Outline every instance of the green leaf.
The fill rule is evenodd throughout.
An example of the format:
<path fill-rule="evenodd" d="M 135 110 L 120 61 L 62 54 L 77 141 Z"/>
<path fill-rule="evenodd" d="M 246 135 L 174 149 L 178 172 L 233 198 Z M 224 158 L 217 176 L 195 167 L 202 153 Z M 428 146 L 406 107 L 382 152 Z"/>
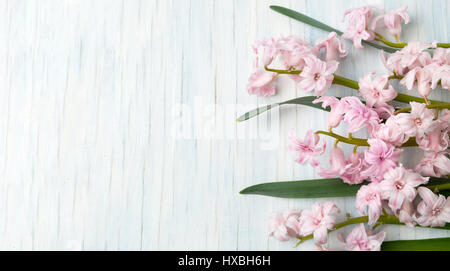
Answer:
<path fill-rule="evenodd" d="M 330 111 L 327 107 L 326 109 L 322 108 L 320 104 L 314 104 L 311 102 L 318 98 L 314 96 L 305 96 L 307 97 L 303 97 L 297 98 L 283 102 L 264 106 L 257 108 L 246 113 L 241 116 L 237 119 L 238 122 L 245 121 L 262 113 L 282 105 L 288 104 L 292 104 L 303 105 L 323 110 L 328 112 Z"/>
<path fill-rule="evenodd" d="M 242 194 L 253 194 L 260 195 L 283 198 L 317 198 L 342 197 L 355 196 L 361 185 L 351 185 L 345 184 L 340 178 L 334 178 L 332 179 L 323 179 L 299 181 L 279 182 L 268 183 L 260 184 L 246 188 L 239 193 Z"/>
<path fill-rule="evenodd" d="M 430 177 L 429 181 L 426 186 L 434 186 L 439 185 L 446 184 L 450 183 L 450 179 L 448 178 L 444 178 Z"/>
<path fill-rule="evenodd" d="M 340 197 L 350 197 L 355 196 L 357 192 L 362 185 L 350 185 L 343 182 L 342 179 L 336 178 L 330 179 L 322 179 L 298 181 L 264 183 L 248 187 L 241 191 L 240 194 L 253 194 L 260 195 L 283 198 L 317 198 Z M 450 179 L 446 178 L 431 178 L 427 186 L 433 186 L 443 184 L 450 183 Z M 450 229 L 450 224 L 442 228 L 445 229 Z M 446 192 L 440 191 L 441 194 Z"/>
<path fill-rule="evenodd" d="M 329 32 L 335 32 L 339 35 L 343 35 L 343 32 L 323 23 L 316 20 L 303 14 L 290 9 L 278 6 L 270 6 L 271 9 L 277 12 L 287 16 L 291 18 L 302 22 L 312 26 L 323 30 Z M 362 41 L 364 43 L 375 48 L 383 50 L 387 52 L 392 53 L 393 53 L 400 49 L 388 47 L 374 43 L 366 41 Z"/>
<path fill-rule="evenodd" d="M 412 240 L 392 241 L 388 241 L 383 243 L 380 250 L 387 251 L 450 251 L 450 238 L 437 238 L 435 239 Z"/>

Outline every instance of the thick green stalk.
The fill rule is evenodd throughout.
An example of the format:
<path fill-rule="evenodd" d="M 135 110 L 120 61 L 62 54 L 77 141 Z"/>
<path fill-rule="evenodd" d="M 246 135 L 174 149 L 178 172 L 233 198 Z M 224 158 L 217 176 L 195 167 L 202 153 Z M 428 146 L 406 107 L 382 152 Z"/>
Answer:
<path fill-rule="evenodd" d="M 429 109 L 450 109 L 450 103 L 444 103 L 440 104 L 434 104 L 426 106 Z M 401 108 L 403 109 L 398 110 L 393 114 L 395 115 L 401 113 L 408 112 L 412 110 L 412 108 Z"/>
<path fill-rule="evenodd" d="M 321 134 L 329 136 L 334 138 L 338 140 L 337 141 L 357 146 L 370 146 L 367 139 L 355 138 L 347 138 L 332 132 L 322 131 L 317 131 L 316 134 Z M 401 146 L 401 148 L 408 147 L 413 147 L 418 146 L 415 138 L 411 138 Z"/>
<path fill-rule="evenodd" d="M 427 186 L 427 188 L 428 188 L 436 193 L 438 193 L 440 191 L 450 190 L 450 183 L 448 183 L 446 184 L 437 185 L 431 186 Z"/>
<path fill-rule="evenodd" d="M 359 86 L 358 82 L 338 75 L 334 74 L 333 84 L 341 85 L 357 90 L 359 90 Z M 393 100 L 404 103 L 417 102 L 422 103 L 426 103 L 425 99 L 419 97 L 398 93 L 396 98 Z M 297 75 L 301 73 L 303 71 L 299 70 L 285 70 L 273 69 L 266 67 L 264 68 L 268 71 L 273 72 L 280 74 L 284 74 Z M 429 100 L 428 101 L 432 104 L 440 104 L 445 103 L 441 101 Z"/>
<path fill-rule="evenodd" d="M 376 33 L 377 37 L 375 40 L 379 41 L 391 47 L 396 48 L 403 48 L 407 46 L 409 44 L 407 43 L 399 42 L 397 43 L 388 41 L 387 39 L 380 35 L 381 34 Z M 437 47 L 446 48 L 450 48 L 450 43 L 437 43 Z"/>

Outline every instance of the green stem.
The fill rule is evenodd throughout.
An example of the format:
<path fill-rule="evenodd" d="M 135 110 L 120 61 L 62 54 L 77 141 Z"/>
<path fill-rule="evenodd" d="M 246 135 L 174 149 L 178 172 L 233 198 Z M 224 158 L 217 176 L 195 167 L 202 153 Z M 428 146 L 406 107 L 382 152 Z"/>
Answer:
<path fill-rule="evenodd" d="M 358 82 L 338 75 L 334 74 L 333 84 L 341 85 L 357 90 L 359 90 L 359 86 Z M 396 98 L 394 100 L 399 102 L 406 103 L 414 102 L 425 103 L 425 100 L 422 98 L 408 95 L 404 94 L 398 93 Z M 302 71 L 300 70 L 285 70 L 273 69 L 266 67 L 264 68 L 268 71 L 273 72 L 280 74 L 299 75 Z M 428 100 L 432 104 L 440 104 L 444 103 L 444 102 L 432 100 Z"/>
<path fill-rule="evenodd" d="M 444 103 L 440 104 L 434 104 L 426 106 L 429 109 L 450 109 L 450 103 Z M 400 113 L 407 112 L 408 112 L 412 110 L 412 108 L 403 108 L 398 110 L 393 114 L 396 115 Z"/>
<path fill-rule="evenodd" d="M 436 193 L 440 192 L 438 191 L 446 190 L 450 190 L 450 183 L 445 184 L 430 186 L 425 186 Z"/>
<path fill-rule="evenodd" d="M 267 71 L 268 71 L 280 74 L 286 74 L 297 75 L 301 73 L 303 71 L 301 70 L 287 70 L 273 69 L 266 66 L 265 69 Z"/>
<path fill-rule="evenodd" d="M 338 140 L 338 141 L 357 146 L 370 146 L 367 139 L 357 138 L 351 137 L 353 138 L 347 138 L 332 132 L 322 131 L 316 131 L 316 134 L 321 134 L 329 136 L 334 138 Z M 401 148 L 418 146 L 416 142 L 416 141 L 415 137 L 411 138 L 401 146 Z"/>
<path fill-rule="evenodd" d="M 332 229 L 328 231 L 329 233 L 339 229 L 347 226 L 356 224 L 365 223 L 369 220 L 368 216 L 361 216 L 363 217 L 350 218 L 346 221 L 336 224 Z M 378 222 L 378 223 L 383 224 L 385 224 L 404 225 L 404 224 L 400 222 L 398 218 L 394 216 L 392 216 L 384 215 L 379 217 Z M 309 234 L 311 235 L 303 236 L 297 236 L 297 239 L 299 239 L 299 241 L 296 246 L 300 245 L 303 242 L 307 240 L 313 239 L 313 234 Z"/>
<path fill-rule="evenodd" d="M 407 43 L 399 42 L 397 43 L 388 41 L 388 40 L 381 35 L 377 33 L 375 33 L 377 36 L 378 37 L 374 39 L 378 41 L 379 41 L 391 47 L 396 48 L 403 48 L 407 46 L 409 44 Z M 450 43 L 437 43 L 437 47 L 446 48 L 450 48 Z"/>
<path fill-rule="evenodd" d="M 316 134 L 321 134 L 326 135 L 332 137 L 336 139 L 340 142 L 342 142 L 353 145 L 360 146 L 370 146 L 367 141 L 367 139 L 356 138 L 352 137 L 353 138 L 347 138 L 339 135 L 332 132 L 322 131 L 317 131 Z"/>

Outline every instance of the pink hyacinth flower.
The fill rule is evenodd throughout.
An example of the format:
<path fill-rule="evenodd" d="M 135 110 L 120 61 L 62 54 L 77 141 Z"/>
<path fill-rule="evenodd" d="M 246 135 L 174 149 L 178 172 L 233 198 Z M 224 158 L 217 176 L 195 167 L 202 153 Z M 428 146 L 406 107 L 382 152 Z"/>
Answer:
<path fill-rule="evenodd" d="M 357 153 L 353 152 L 349 155 L 348 162 L 348 167 L 346 170 L 340 177 L 344 182 L 344 183 L 351 184 L 358 184 L 362 183 L 365 179 L 365 177 L 361 175 L 361 173 L 363 166 L 363 161 L 364 161 L 363 157 L 361 153 Z"/>
<path fill-rule="evenodd" d="M 372 138 L 368 140 L 370 148 L 364 152 L 365 158 L 365 162 L 367 169 L 362 172 L 363 175 L 369 177 L 371 181 L 378 182 L 382 180 L 385 173 L 390 169 L 396 167 L 399 158 L 403 150 L 398 149 L 391 145 L 379 139 Z"/>
<path fill-rule="evenodd" d="M 411 102 L 411 113 L 402 113 L 398 114 L 396 118 L 396 122 L 401 128 L 403 132 L 407 135 L 411 137 L 415 136 L 420 137 L 429 132 L 433 129 L 434 121 L 434 111 L 426 108 L 426 104 L 414 102 Z"/>
<path fill-rule="evenodd" d="M 300 233 L 303 237 L 312 233 L 316 242 L 320 244 L 324 244 L 327 243 L 328 237 L 328 230 L 331 230 L 335 224 L 336 218 L 333 214 L 336 213 L 340 213 L 340 211 L 336 204 L 332 202 L 326 202 L 322 204 L 313 204 L 310 210 L 304 210 L 300 218 L 300 224 L 301 226 Z"/>
<path fill-rule="evenodd" d="M 449 138 L 448 131 L 444 130 L 440 125 L 435 125 L 435 127 L 433 130 L 422 137 L 416 138 L 417 143 L 419 144 L 419 148 L 426 151 L 438 152 L 445 151 L 449 146 Z"/>
<path fill-rule="evenodd" d="M 397 214 L 398 217 L 400 222 L 404 223 L 408 226 L 410 227 L 414 227 L 416 224 L 416 218 L 415 214 L 416 208 L 415 210 L 413 202 L 405 201 L 402 206 L 398 211 Z"/>
<path fill-rule="evenodd" d="M 332 32 L 327 36 L 329 37 L 319 39 L 316 41 L 315 46 L 316 50 L 319 51 L 323 48 L 327 49 L 326 50 L 326 61 L 330 61 L 338 59 L 336 58 L 338 57 L 343 58 L 347 56 L 348 54 L 345 44 L 340 41 L 337 37 L 337 33 L 336 32 Z"/>
<path fill-rule="evenodd" d="M 367 106 L 374 107 L 385 106 L 387 102 L 392 101 L 397 95 L 397 93 L 393 87 L 389 83 L 388 75 L 384 76 L 375 77 L 373 80 L 372 77 L 375 73 L 373 72 L 366 75 L 366 76 L 359 80 L 359 92 L 361 96 L 365 99 Z"/>
<path fill-rule="evenodd" d="M 361 187 L 357 193 L 356 198 L 356 208 L 358 212 L 362 215 L 368 215 L 369 219 L 368 224 L 370 225 L 374 225 L 378 219 L 381 214 L 382 208 L 382 203 L 381 192 L 380 187 L 378 183 L 370 183 L 369 185 L 365 185 Z"/>
<path fill-rule="evenodd" d="M 377 112 L 363 104 L 358 98 L 354 97 L 345 97 L 340 100 L 347 103 L 347 111 L 344 117 L 344 122 L 349 123 L 348 133 L 353 133 L 358 131 L 365 127 L 368 127 L 370 131 L 379 124 L 380 120 Z"/>
<path fill-rule="evenodd" d="M 436 48 L 433 53 L 432 62 L 440 66 L 449 65 L 450 65 L 450 48 L 442 48 L 438 47 L 440 48 Z"/>
<path fill-rule="evenodd" d="M 406 68 L 410 69 L 410 70 L 416 67 L 423 67 L 431 63 L 431 57 L 429 53 L 425 51 L 434 45 L 427 43 L 413 42 L 409 42 L 407 46 L 405 46 L 402 50 L 398 52 L 401 58 L 401 65 Z"/>
<path fill-rule="evenodd" d="M 443 89 L 447 89 L 450 90 L 450 65 L 448 64 L 446 64 L 435 69 L 432 76 L 432 86 L 434 87 L 438 84 L 439 80 Z"/>
<path fill-rule="evenodd" d="M 330 112 L 328 116 L 328 124 L 329 126 L 334 128 L 338 126 L 343 119 L 344 115 L 348 108 L 347 107 L 347 103 L 341 101 L 335 97 L 331 96 L 323 96 L 313 101 L 313 105 L 314 104 L 321 102 L 322 103 L 322 107 L 325 108 L 329 106 L 331 108 Z"/>
<path fill-rule="evenodd" d="M 395 146 L 400 146 L 404 144 L 409 138 L 405 133 L 401 132 L 401 127 L 397 124 L 396 120 L 397 116 L 392 116 L 387 119 L 385 123 L 380 125 L 372 131 L 372 137 L 380 139 L 387 143 L 391 144 Z"/>
<path fill-rule="evenodd" d="M 346 160 L 344 154 L 344 153 L 341 148 L 336 147 L 331 150 L 331 155 L 330 162 L 332 167 L 328 170 L 322 168 L 319 172 L 319 176 L 326 178 L 330 178 L 339 176 L 345 173 L 347 169 L 351 166 Z"/>
<path fill-rule="evenodd" d="M 414 42 L 410 42 L 403 49 L 392 54 L 390 56 L 387 60 L 384 57 L 384 53 L 381 54 L 383 62 L 388 70 L 391 72 L 394 72 L 398 75 L 403 75 L 409 71 L 417 67 L 421 68 L 431 63 L 432 61 L 430 54 L 424 50 L 434 47 L 434 44 L 426 43 Z"/>
<path fill-rule="evenodd" d="M 277 73 L 267 72 L 262 72 L 257 69 L 255 69 L 250 78 L 248 83 L 247 88 L 249 94 L 256 94 L 259 96 L 266 97 L 274 95 L 276 91 L 275 84 L 275 79 L 277 75 Z"/>
<path fill-rule="evenodd" d="M 337 70 L 338 65 L 338 61 L 333 61 L 325 62 L 316 57 L 312 55 L 310 55 L 304 58 L 305 66 L 299 76 L 300 81 L 298 85 L 302 90 L 307 92 L 315 90 L 315 96 L 322 96 L 325 91 L 330 88 L 334 77 L 333 73 Z"/>
<path fill-rule="evenodd" d="M 340 177 L 345 183 L 352 184 L 359 184 L 364 181 L 364 177 L 360 173 L 363 166 L 363 159 L 361 153 L 351 153 L 348 160 L 345 159 L 342 149 L 335 147 L 331 152 L 331 157 L 330 162 L 332 166 L 331 169 L 322 169 L 318 172 L 320 176 L 326 178 Z"/>
<path fill-rule="evenodd" d="M 304 140 L 301 140 L 296 137 L 295 133 L 292 129 L 289 135 L 291 142 L 287 149 L 295 153 L 296 157 L 296 161 L 301 164 L 308 162 L 315 167 L 319 166 L 319 162 L 315 158 L 320 155 L 324 153 L 326 146 L 325 140 L 322 141 L 322 144 L 320 144 L 320 137 L 315 133 L 311 130 L 308 131 L 306 135 Z"/>
<path fill-rule="evenodd" d="M 354 43 L 355 48 L 361 49 L 363 48 L 362 43 L 361 45 L 362 40 L 373 40 L 375 36 L 374 32 L 370 31 L 368 28 L 369 24 L 368 20 L 372 17 L 371 7 L 365 6 L 366 7 L 354 8 L 346 10 L 343 17 L 343 22 L 348 15 L 349 19 L 349 23 L 346 31 L 342 36 L 342 38 L 353 40 L 353 45 Z"/>
<path fill-rule="evenodd" d="M 353 229 L 351 233 L 346 237 L 346 240 L 343 239 L 341 235 L 338 235 L 339 240 L 344 244 L 344 248 L 349 251 L 380 251 L 382 242 L 384 241 L 386 234 L 385 232 L 379 232 L 378 234 L 372 235 L 372 231 L 366 231 L 364 224 L 361 223 Z"/>
<path fill-rule="evenodd" d="M 400 166 L 400 167 L 390 169 L 383 175 L 384 179 L 380 183 L 381 194 L 382 198 L 388 200 L 389 207 L 394 211 L 399 210 L 404 202 L 412 202 L 416 196 L 417 193 L 415 188 L 420 185 L 428 183 L 429 177 L 423 177 L 419 174 Z"/>
<path fill-rule="evenodd" d="M 450 174 L 450 164 L 449 153 L 447 150 L 440 152 L 426 152 L 424 157 L 415 168 L 415 171 L 423 175 L 433 177 L 440 177 L 445 176 Z"/>
<path fill-rule="evenodd" d="M 371 24 L 370 29 L 374 31 L 376 27 L 378 20 L 383 18 L 384 24 L 388 30 L 391 35 L 396 36 L 400 35 L 401 31 L 401 23 L 403 20 L 405 24 L 409 24 L 409 17 L 406 11 L 407 11 L 408 7 L 406 6 L 404 7 L 399 9 L 393 10 L 383 15 L 382 15 L 375 17 Z"/>
<path fill-rule="evenodd" d="M 425 187 L 419 187 L 418 192 L 422 200 L 417 207 L 417 210 L 420 215 L 417 219 L 417 222 L 422 226 L 441 227 L 450 222 L 450 199 L 446 198 L 442 195 L 438 195 L 434 194 L 431 190 Z"/>
<path fill-rule="evenodd" d="M 269 218 L 269 230 L 270 236 L 273 236 L 280 241 L 287 241 L 291 238 L 296 237 L 299 232 L 298 220 L 302 211 L 293 209 L 280 214 L 275 214 Z"/>
<path fill-rule="evenodd" d="M 298 37 L 290 35 L 292 36 L 282 37 L 277 41 L 277 48 L 283 60 L 283 63 L 286 69 L 292 68 L 302 70 L 305 64 L 304 58 L 310 55 L 317 55 L 317 50 L 308 43 Z"/>
<path fill-rule="evenodd" d="M 261 59 L 264 66 L 267 66 L 271 64 L 277 55 L 278 53 L 277 46 L 277 42 L 275 39 L 271 38 L 272 39 L 266 39 L 255 42 L 252 47 L 255 54 L 257 54 L 259 59 Z"/>

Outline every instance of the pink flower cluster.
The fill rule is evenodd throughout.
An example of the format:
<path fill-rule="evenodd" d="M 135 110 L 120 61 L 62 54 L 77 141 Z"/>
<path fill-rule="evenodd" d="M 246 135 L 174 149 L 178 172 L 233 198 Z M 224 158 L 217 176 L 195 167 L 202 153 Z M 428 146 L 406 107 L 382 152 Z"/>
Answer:
<path fill-rule="evenodd" d="M 436 48 L 436 43 L 432 44 L 416 42 L 410 42 L 407 46 L 391 55 L 389 58 L 385 59 L 384 55 L 382 55 L 383 62 L 389 71 L 404 78 L 399 82 L 409 90 L 411 90 L 416 86 L 420 95 L 426 97 L 439 85 L 444 89 L 450 90 L 450 48 Z M 435 48 L 432 55 L 427 50 L 431 48 Z"/>
<path fill-rule="evenodd" d="M 363 6 L 365 7 L 353 8 L 345 11 L 343 21 L 348 17 L 348 26 L 346 31 L 342 36 L 343 38 L 352 40 L 355 48 L 363 49 L 362 41 L 370 41 L 375 39 L 376 35 L 375 31 L 377 23 L 380 19 L 383 19 L 384 25 L 391 35 L 398 37 L 401 32 L 401 26 L 402 20 L 405 24 L 409 24 L 409 17 L 406 12 L 407 6 L 400 9 L 390 11 L 388 13 L 373 17 L 373 10 L 381 10 L 381 9 L 368 6 Z"/>
<path fill-rule="evenodd" d="M 372 71 L 358 80 L 360 98 L 353 96 L 339 98 L 323 95 L 334 79 L 333 73 L 338 68 L 337 57 L 345 57 L 347 51 L 334 32 L 327 37 L 317 41 L 314 47 L 298 39 L 291 37 L 261 42 L 254 48 L 266 66 L 272 63 L 279 55 L 286 70 L 303 70 L 299 75 L 291 75 L 301 89 L 315 92 L 317 98 L 313 102 L 329 109 L 328 120 L 329 131 L 308 131 L 304 139 L 298 138 L 292 130 L 289 135 L 290 143 L 287 149 L 294 154 L 296 162 L 318 168 L 318 174 L 324 178 L 341 178 L 346 184 L 361 185 L 356 195 L 355 208 L 360 214 L 367 217 L 369 226 L 384 222 L 382 214 L 394 215 L 403 223 L 410 226 L 438 227 L 450 222 L 450 198 L 435 193 L 429 189 L 433 178 L 449 177 L 450 173 L 450 111 L 444 102 L 435 107 L 425 98 L 439 85 L 444 89 L 450 89 L 450 49 L 438 48 L 436 43 L 431 44 L 410 42 L 402 49 L 390 55 L 387 59 L 382 55 L 382 61 L 391 74 L 379 75 Z M 271 234 L 281 241 L 312 235 L 321 249 L 325 249 L 328 233 L 335 225 L 337 219 L 333 216 L 340 211 L 334 203 L 314 204 L 310 210 L 296 210 L 271 217 Z M 373 17 L 374 7 L 368 6 L 347 10 L 343 16 L 349 20 L 349 26 L 342 38 L 352 39 L 355 47 L 362 48 L 362 41 L 382 37 L 374 32 L 378 22 L 382 19 L 388 31 L 397 38 L 401 31 L 401 22 L 407 24 L 409 20 L 406 7 Z M 346 250 L 379 250 L 385 237 L 385 232 L 374 234 L 361 223 L 345 238 L 338 236 Z M 393 78 L 400 79 L 400 84 L 410 90 L 416 86 L 421 96 L 424 103 L 410 102 L 407 108 L 395 109 L 391 102 L 399 95 L 390 83 Z M 256 71 L 250 85 L 253 93 L 274 94 L 273 81 L 277 73 Z M 400 162 L 405 147 L 418 147 L 423 155 L 418 163 L 406 166 Z M 330 166 L 322 167 L 318 158 L 326 152 L 326 142 L 320 138 L 319 133 L 337 138 L 330 152 Z M 337 145 L 341 142 L 355 145 L 353 152 L 348 155 Z M 342 124 L 349 134 L 348 138 L 335 134 L 331 131 Z M 363 130 L 369 135 L 367 139 L 353 138 L 352 134 Z M 319 58 L 320 49 L 326 49 L 325 61 Z"/>
<path fill-rule="evenodd" d="M 336 60 L 338 57 L 343 58 L 348 54 L 347 50 L 344 44 L 337 38 L 337 34 L 333 32 L 325 38 L 318 39 L 313 46 L 294 36 L 282 37 L 278 39 L 269 39 L 256 42 L 253 48 L 255 54 L 257 55 L 253 72 L 249 80 L 247 88 L 249 94 L 256 94 L 260 96 L 273 96 L 276 92 L 276 80 L 278 73 L 265 70 L 269 65 L 279 63 L 283 69 L 290 70 L 302 70 L 300 75 L 293 74 L 291 77 L 303 91 L 309 92 L 314 91 L 316 96 L 321 96 L 331 85 L 334 77 L 333 74 L 337 69 L 339 64 Z M 321 59 L 320 55 L 323 48 L 325 51 L 325 59 Z M 259 66 L 262 61 L 262 67 Z"/>
<path fill-rule="evenodd" d="M 281 214 L 277 213 L 270 217 L 270 222 L 269 227 L 270 235 L 281 241 L 287 241 L 293 238 L 301 238 L 312 234 L 316 244 L 319 249 L 326 250 L 328 239 L 328 232 L 335 226 L 336 220 L 335 214 L 340 212 L 339 208 L 332 202 L 325 202 L 324 204 L 313 204 L 310 210 L 290 210 Z M 338 237 L 346 250 L 361 251 L 379 251 L 386 234 L 384 231 L 374 235 L 371 231 L 365 229 L 363 224 L 360 224 L 344 239 L 340 233 Z"/>
<path fill-rule="evenodd" d="M 342 122 L 347 123 L 349 132 L 358 131 L 366 127 L 371 135 L 367 142 L 369 146 L 363 153 L 355 152 L 351 153 L 347 160 L 342 149 L 336 146 L 331 150 L 330 169 L 320 168 L 319 175 L 325 178 L 339 177 L 348 184 L 360 184 L 366 180 L 371 182 L 362 186 L 356 196 L 356 208 L 361 215 L 367 215 L 369 219 L 369 225 L 375 225 L 383 210 L 398 217 L 400 221 L 408 225 L 435 226 L 442 226 L 446 223 L 450 223 L 450 200 L 441 195 L 436 195 L 424 186 L 428 183 L 430 177 L 440 177 L 450 175 L 449 142 L 449 110 L 442 110 L 437 118 L 436 110 L 427 108 L 425 104 L 412 102 L 410 112 L 406 113 L 392 114 L 385 120 L 376 109 L 364 104 L 355 97 L 347 97 L 340 99 L 324 96 L 316 99 L 316 103 L 322 102 L 322 106 L 330 106 L 331 110 L 329 114 L 329 127 L 336 127 Z M 319 135 L 309 131 L 304 141 L 297 139 L 292 131 L 290 135 L 293 145 L 288 149 L 296 154 L 296 159 L 300 164 L 309 161 L 314 167 L 321 167 L 316 158 L 325 152 L 325 142 L 321 143 Z M 410 139 L 414 139 L 418 147 L 424 151 L 424 156 L 414 170 L 405 168 L 399 161 L 402 151 L 401 146 Z M 367 235 L 359 234 L 368 240 Z M 381 106 L 386 107 L 386 103 Z"/>
<path fill-rule="evenodd" d="M 327 243 L 328 237 L 328 230 L 331 230 L 335 224 L 336 218 L 333 214 L 341 212 L 334 202 L 326 202 L 322 204 L 313 204 L 310 210 L 292 210 L 282 214 L 275 214 L 270 219 L 270 234 L 281 241 L 286 241 L 291 238 L 299 236 L 299 237 L 313 234 L 314 238 L 317 243 L 322 245 Z"/>

